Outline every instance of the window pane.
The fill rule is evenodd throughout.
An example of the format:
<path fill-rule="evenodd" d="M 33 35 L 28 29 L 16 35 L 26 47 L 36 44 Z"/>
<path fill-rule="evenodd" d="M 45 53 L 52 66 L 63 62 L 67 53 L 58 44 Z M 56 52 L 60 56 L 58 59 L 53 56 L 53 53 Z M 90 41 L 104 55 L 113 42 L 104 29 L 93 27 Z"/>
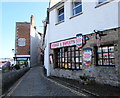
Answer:
<path fill-rule="evenodd" d="M 58 21 L 63 21 L 64 19 L 64 14 L 63 14 L 59 16 L 58 17 Z"/>
<path fill-rule="evenodd" d="M 103 59 L 103 65 L 109 65 L 109 60 L 107 59 Z"/>
<path fill-rule="evenodd" d="M 68 63 L 68 68 L 71 68 L 71 63 Z"/>
<path fill-rule="evenodd" d="M 70 47 L 68 47 L 68 51 L 71 51 Z"/>
<path fill-rule="evenodd" d="M 103 51 L 104 52 L 108 52 L 108 47 L 102 47 Z"/>
<path fill-rule="evenodd" d="M 76 62 L 74 60 L 74 57 L 72 57 L 72 62 Z"/>
<path fill-rule="evenodd" d="M 79 51 L 76 51 L 76 56 L 79 56 Z"/>
<path fill-rule="evenodd" d="M 82 62 L 82 57 L 80 57 L 80 62 Z"/>
<path fill-rule="evenodd" d="M 108 58 L 108 53 L 103 53 L 103 58 Z"/>
<path fill-rule="evenodd" d="M 72 52 L 72 56 L 74 56 L 74 52 Z"/>
<path fill-rule="evenodd" d="M 62 62 L 64 62 L 64 58 L 62 58 Z"/>
<path fill-rule="evenodd" d="M 114 58 L 114 53 L 109 53 L 109 57 L 112 58 Z"/>
<path fill-rule="evenodd" d="M 100 60 L 102 59 L 98 60 L 98 65 L 102 65 L 102 60 Z"/>
<path fill-rule="evenodd" d="M 76 69 L 80 69 L 79 64 L 76 64 Z"/>
<path fill-rule="evenodd" d="M 65 62 L 67 62 L 67 58 L 65 58 Z"/>
<path fill-rule="evenodd" d="M 79 58 L 76 58 L 76 62 L 78 63 L 79 62 Z"/>
<path fill-rule="evenodd" d="M 100 48 L 99 47 L 97 52 L 99 53 L 102 53 L 102 49 Z"/>
<path fill-rule="evenodd" d="M 64 63 L 62 63 L 62 68 L 64 68 Z"/>
<path fill-rule="evenodd" d="M 115 65 L 115 59 L 110 59 L 110 65 Z"/>
<path fill-rule="evenodd" d="M 75 65 L 76 64 L 72 63 L 72 69 L 75 69 Z"/>
<path fill-rule="evenodd" d="M 79 13 L 82 12 L 82 6 L 78 6 L 80 7 L 76 7 L 73 12 L 74 15 Z"/>
<path fill-rule="evenodd" d="M 68 58 L 68 62 L 71 62 L 71 58 Z"/>
<path fill-rule="evenodd" d="M 110 52 L 114 52 L 114 46 L 110 46 L 109 49 Z"/>
<path fill-rule="evenodd" d="M 73 7 L 77 6 L 82 4 L 82 2 L 78 1 L 79 2 L 74 2 L 73 5 Z"/>
<path fill-rule="evenodd" d="M 102 54 L 98 54 L 98 59 L 102 58 Z"/>
<path fill-rule="evenodd" d="M 70 52 L 68 52 L 68 57 L 70 57 Z"/>
<path fill-rule="evenodd" d="M 65 63 L 65 68 L 68 68 L 67 63 Z"/>
<path fill-rule="evenodd" d="M 103 3 L 104 2 L 108 0 L 99 0 L 98 3 L 99 4 Z"/>

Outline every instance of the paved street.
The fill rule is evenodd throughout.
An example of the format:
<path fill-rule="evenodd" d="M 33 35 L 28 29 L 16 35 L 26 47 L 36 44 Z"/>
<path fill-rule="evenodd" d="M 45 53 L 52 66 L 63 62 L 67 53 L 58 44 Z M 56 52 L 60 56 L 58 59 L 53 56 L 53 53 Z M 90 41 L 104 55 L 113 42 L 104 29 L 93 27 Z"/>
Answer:
<path fill-rule="evenodd" d="M 54 80 L 49 79 L 43 75 L 42 70 L 42 68 L 40 67 L 35 67 L 33 68 L 22 77 L 19 81 L 9 93 L 9 95 L 14 96 L 84 96 L 84 95 L 77 92 L 58 83 L 53 81 Z"/>

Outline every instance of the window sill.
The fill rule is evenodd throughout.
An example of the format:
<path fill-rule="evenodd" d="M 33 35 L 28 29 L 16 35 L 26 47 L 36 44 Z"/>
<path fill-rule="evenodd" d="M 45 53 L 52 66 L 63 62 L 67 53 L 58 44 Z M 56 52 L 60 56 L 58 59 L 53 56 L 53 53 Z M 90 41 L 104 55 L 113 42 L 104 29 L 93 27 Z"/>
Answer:
<path fill-rule="evenodd" d="M 65 20 L 61 21 L 55 24 L 56 25 L 60 24 L 64 22 L 64 21 Z"/>
<path fill-rule="evenodd" d="M 70 19 L 71 19 L 78 16 L 83 14 L 83 12 L 80 13 L 75 15 L 69 18 Z"/>
<path fill-rule="evenodd" d="M 106 4 L 110 3 L 110 2 L 115 0 L 111 0 L 104 2 L 95 6 L 95 8 L 97 8 Z"/>

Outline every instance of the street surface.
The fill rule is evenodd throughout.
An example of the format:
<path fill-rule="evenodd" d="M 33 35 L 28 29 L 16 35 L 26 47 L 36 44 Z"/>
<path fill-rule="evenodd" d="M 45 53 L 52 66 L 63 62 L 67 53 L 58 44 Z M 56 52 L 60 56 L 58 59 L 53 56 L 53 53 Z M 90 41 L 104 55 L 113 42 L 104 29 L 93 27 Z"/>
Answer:
<path fill-rule="evenodd" d="M 48 78 L 43 75 L 42 68 L 40 67 L 35 67 L 33 68 L 22 77 L 13 88 L 8 94 L 7 96 L 85 96 L 85 95 L 75 91 L 69 88 L 64 86 L 64 85 L 59 84 L 56 82 Z"/>

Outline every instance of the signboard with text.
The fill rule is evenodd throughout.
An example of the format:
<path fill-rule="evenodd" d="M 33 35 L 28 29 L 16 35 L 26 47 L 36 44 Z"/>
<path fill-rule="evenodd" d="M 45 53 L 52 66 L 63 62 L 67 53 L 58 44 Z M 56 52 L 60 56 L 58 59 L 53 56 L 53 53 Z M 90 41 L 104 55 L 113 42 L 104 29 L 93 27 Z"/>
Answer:
<path fill-rule="evenodd" d="M 74 38 L 66 40 L 53 43 L 51 43 L 51 48 L 58 48 L 67 46 L 71 46 L 76 45 L 76 38 Z"/>
<path fill-rule="evenodd" d="M 61 41 L 51 43 L 50 45 L 51 49 L 63 47 L 76 45 L 76 46 L 80 48 L 81 47 L 86 43 L 85 36 L 84 36 L 81 34 L 77 34 L 76 37 L 69 39 Z"/>
<path fill-rule="evenodd" d="M 19 38 L 18 41 L 18 46 L 25 46 L 26 44 L 26 39 L 24 38 Z"/>

